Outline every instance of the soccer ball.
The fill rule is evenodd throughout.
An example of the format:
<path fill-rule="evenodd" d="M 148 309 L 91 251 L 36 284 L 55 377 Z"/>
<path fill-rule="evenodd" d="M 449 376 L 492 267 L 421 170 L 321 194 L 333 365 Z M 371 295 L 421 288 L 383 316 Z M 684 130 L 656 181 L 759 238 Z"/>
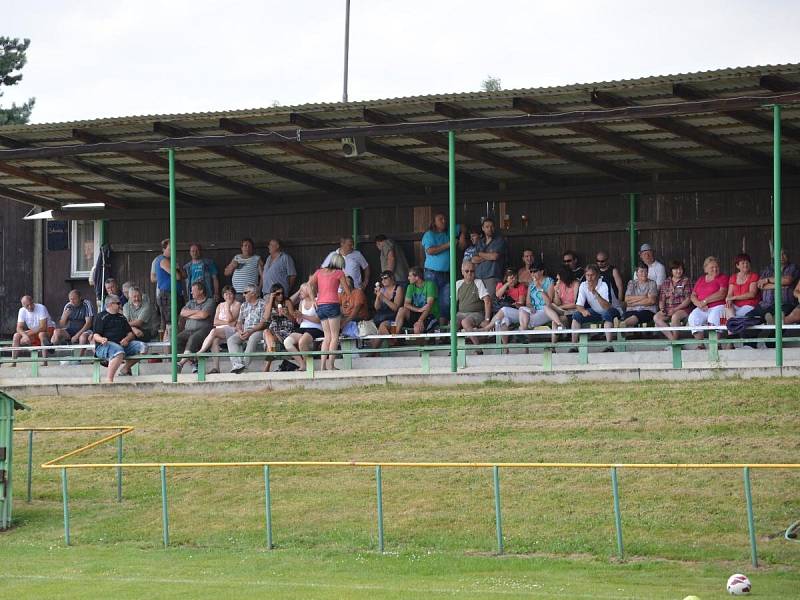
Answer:
<path fill-rule="evenodd" d="M 750 593 L 752 588 L 751 583 L 748 577 L 742 574 L 735 574 L 730 576 L 727 582 L 727 590 L 730 595 L 745 595 Z"/>

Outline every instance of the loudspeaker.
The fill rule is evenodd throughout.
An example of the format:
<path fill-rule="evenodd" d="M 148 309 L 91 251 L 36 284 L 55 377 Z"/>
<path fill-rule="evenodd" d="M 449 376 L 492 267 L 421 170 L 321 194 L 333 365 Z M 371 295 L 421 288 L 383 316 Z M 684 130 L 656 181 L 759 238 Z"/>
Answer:
<path fill-rule="evenodd" d="M 341 142 L 342 144 L 342 150 L 345 157 L 349 158 L 358 157 L 366 152 L 365 145 L 365 138 L 361 135 L 356 137 L 352 137 L 342 138 Z"/>

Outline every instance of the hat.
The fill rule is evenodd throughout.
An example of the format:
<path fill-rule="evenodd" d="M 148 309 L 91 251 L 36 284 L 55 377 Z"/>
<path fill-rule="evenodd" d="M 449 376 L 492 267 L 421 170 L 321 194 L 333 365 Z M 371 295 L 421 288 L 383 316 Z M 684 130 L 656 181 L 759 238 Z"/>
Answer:
<path fill-rule="evenodd" d="M 539 260 L 535 259 L 532 263 L 530 269 L 531 272 L 541 271 L 545 270 L 544 264 Z"/>
<path fill-rule="evenodd" d="M 649 244 L 645 243 L 640 246 L 639 252 L 652 251 L 652 247 Z"/>

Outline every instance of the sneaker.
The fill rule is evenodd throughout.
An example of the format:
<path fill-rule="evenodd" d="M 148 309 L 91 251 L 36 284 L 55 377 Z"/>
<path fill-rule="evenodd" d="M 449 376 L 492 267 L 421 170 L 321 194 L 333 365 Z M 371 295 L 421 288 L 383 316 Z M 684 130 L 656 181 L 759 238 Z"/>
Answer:
<path fill-rule="evenodd" d="M 578 353 L 578 348 L 574 347 L 571 347 L 568 352 L 571 353 Z"/>
<path fill-rule="evenodd" d="M 193 364 L 191 372 L 194 374 L 198 373 L 198 368 L 197 364 Z"/>
<path fill-rule="evenodd" d="M 234 365 L 231 369 L 231 373 L 239 374 L 243 372 L 245 370 L 245 366 L 242 364 L 238 364 L 240 365 Z"/>
<path fill-rule="evenodd" d="M 615 352 L 615 350 L 613 347 L 609 346 L 605 348 L 604 347 L 603 352 Z"/>

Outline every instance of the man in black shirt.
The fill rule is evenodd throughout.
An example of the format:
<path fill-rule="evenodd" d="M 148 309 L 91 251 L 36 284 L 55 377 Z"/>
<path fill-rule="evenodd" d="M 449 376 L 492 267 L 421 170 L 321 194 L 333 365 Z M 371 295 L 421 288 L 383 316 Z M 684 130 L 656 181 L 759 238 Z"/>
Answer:
<path fill-rule="evenodd" d="M 147 347 L 143 342 L 135 340 L 135 335 L 127 321 L 121 313 L 120 297 L 110 293 L 106 298 L 106 310 L 95 317 L 93 328 L 93 339 L 95 343 L 95 355 L 100 358 L 108 360 L 108 382 L 113 384 L 115 375 L 125 359 L 125 368 L 120 371 L 120 375 L 130 375 L 130 368 L 135 361 L 129 357 L 145 353 Z"/>

